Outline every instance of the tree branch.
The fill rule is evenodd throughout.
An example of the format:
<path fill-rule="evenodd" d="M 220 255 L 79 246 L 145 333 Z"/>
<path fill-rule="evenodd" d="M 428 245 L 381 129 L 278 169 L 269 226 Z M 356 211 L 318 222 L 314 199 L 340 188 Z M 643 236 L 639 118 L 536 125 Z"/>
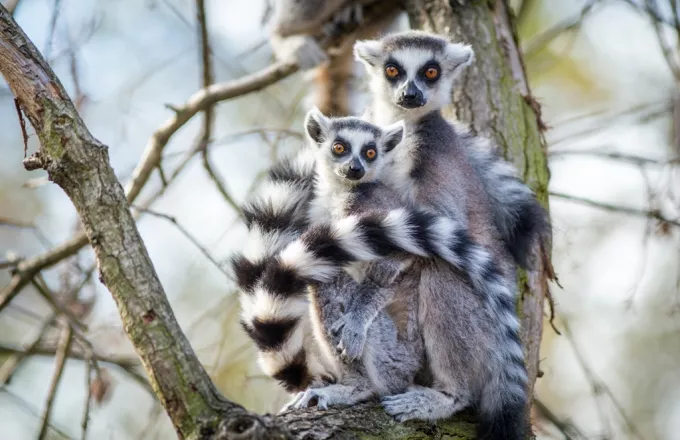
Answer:
<path fill-rule="evenodd" d="M 125 329 L 150 376 L 151 383 L 181 437 L 190 437 L 200 431 L 199 425 L 216 425 L 218 412 L 246 413 L 242 408 L 223 399 L 216 390 L 178 325 L 128 207 L 128 201 L 109 164 L 107 147 L 92 137 L 79 116 L 64 89 L 46 62 L 6 10 L 0 6 L 0 70 L 40 139 L 41 149 L 30 157 L 29 166 L 39 165 L 47 171 L 50 179 L 61 187 L 73 202 L 98 261 L 102 281 L 111 292 L 119 308 Z"/>
<path fill-rule="evenodd" d="M 90 134 L 56 76 L 6 10 L 0 6 L 0 70 L 39 137 L 41 148 L 26 161 L 26 168 L 41 167 L 47 171 L 51 180 L 62 188 L 72 201 L 79 215 L 87 238 L 94 249 L 103 282 L 111 293 L 119 309 L 124 328 L 143 364 L 154 390 L 173 423 L 180 438 L 195 439 L 319 439 L 364 437 L 393 438 L 400 436 L 454 436 L 471 440 L 474 427 L 468 415 L 462 414 L 455 419 L 464 423 L 443 422 L 434 427 L 428 423 L 397 424 L 373 403 L 344 410 L 291 412 L 280 417 L 258 416 L 223 398 L 216 390 L 177 323 L 128 207 L 154 167 L 142 166 L 130 186 L 127 197 L 109 164 L 107 148 Z M 175 115 L 153 138 L 142 164 L 157 163 L 160 151 L 180 122 L 213 100 L 260 88 L 293 70 L 294 66 L 275 65 L 254 76 L 255 81 L 235 83 L 226 90 L 218 86 L 212 86 Z M 40 271 L 35 266 L 30 266 L 34 276 Z M 50 253 L 51 262 L 58 255 Z"/>

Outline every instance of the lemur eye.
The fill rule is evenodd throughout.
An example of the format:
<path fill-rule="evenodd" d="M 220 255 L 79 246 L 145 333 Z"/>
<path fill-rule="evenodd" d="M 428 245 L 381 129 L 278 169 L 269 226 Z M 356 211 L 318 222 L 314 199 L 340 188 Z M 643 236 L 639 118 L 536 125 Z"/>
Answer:
<path fill-rule="evenodd" d="M 375 149 L 368 149 L 367 151 L 366 149 L 365 156 L 369 159 L 373 159 L 376 157 L 377 153 Z"/>
<path fill-rule="evenodd" d="M 385 69 L 385 73 L 388 78 L 396 78 L 399 74 L 399 69 L 393 65 L 387 65 Z"/>
<path fill-rule="evenodd" d="M 346 148 L 342 143 L 336 142 L 338 143 L 333 144 L 332 149 L 333 153 L 337 155 L 340 155 L 344 153 L 346 149 Z"/>
<path fill-rule="evenodd" d="M 439 69 L 435 67 L 429 67 L 425 72 L 425 76 L 427 79 L 432 80 L 436 79 L 439 75 Z"/>

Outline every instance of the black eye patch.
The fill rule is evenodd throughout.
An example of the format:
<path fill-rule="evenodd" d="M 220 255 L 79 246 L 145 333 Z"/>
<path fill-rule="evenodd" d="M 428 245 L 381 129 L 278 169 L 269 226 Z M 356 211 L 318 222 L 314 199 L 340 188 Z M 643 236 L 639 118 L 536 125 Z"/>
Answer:
<path fill-rule="evenodd" d="M 423 65 L 418 72 L 418 77 L 424 81 L 428 83 L 434 83 L 440 78 L 442 73 L 442 69 L 439 63 L 434 60 L 431 60 Z"/>
<path fill-rule="evenodd" d="M 405 70 L 395 59 L 390 57 L 386 62 L 384 66 L 384 74 L 386 79 L 391 82 L 395 82 L 404 76 Z"/>
<path fill-rule="evenodd" d="M 366 160 L 371 161 L 375 160 L 378 156 L 378 151 L 377 146 L 375 142 L 369 142 L 362 147 L 361 154 Z"/>

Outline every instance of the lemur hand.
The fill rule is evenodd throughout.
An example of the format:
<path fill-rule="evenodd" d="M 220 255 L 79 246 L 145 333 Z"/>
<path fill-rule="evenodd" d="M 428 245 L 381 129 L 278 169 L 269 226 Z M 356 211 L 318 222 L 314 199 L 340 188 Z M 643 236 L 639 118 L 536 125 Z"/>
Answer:
<path fill-rule="evenodd" d="M 330 331 L 338 353 L 343 357 L 351 361 L 358 359 L 362 355 L 366 340 L 368 330 L 366 325 L 358 320 L 354 314 L 345 314 L 330 326 Z"/>

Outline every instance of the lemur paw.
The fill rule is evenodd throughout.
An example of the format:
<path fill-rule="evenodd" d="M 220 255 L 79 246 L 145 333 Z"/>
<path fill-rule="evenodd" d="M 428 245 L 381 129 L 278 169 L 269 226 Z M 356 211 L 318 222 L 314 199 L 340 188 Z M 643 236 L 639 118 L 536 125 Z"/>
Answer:
<path fill-rule="evenodd" d="M 333 324 L 330 329 L 337 351 L 342 357 L 352 361 L 358 359 L 363 353 L 367 335 L 367 330 L 364 326 L 348 317 L 348 315 L 344 315 Z"/>
<path fill-rule="evenodd" d="M 329 388 L 326 388 L 309 389 L 302 393 L 302 395 L 294 405 L 294 409 L 307 408 L 314 406 L 323 410 L 327 410 L 329 406 L 340 405 L 347 404 Z"/>
<path fill-rule="evenodd" d="M 392 396 L 388 396 L 381 399 L 381 403 L 386 413 L 391 416 L 397 421 L 402 422 L 415 419 L 420 420 L 426 420 L 430 419 L 432 415 L 429 407 L 429 403 L 422 400 L 420 394 L 412 392 L 407 392 L 402 394 Z"/>
<path fill-rule="evenodd" d="M 324 35 L 328 37 L 335 37 L 342 34 L 350 26 L 359 26 L 363 21 L 363 7 L 358 1 L 345 7 L 335 14 L 330 22 L 326 23 L 323 27 Z"/>
<path fill-rule="evenodd" d="M 279 414 L 286 412 L 295 408 L 297 406 L 295 406 L 300 400 L 304 395 L 305 392 L 298 392 L 289 402 L 285 404 L 279 412 Z"/>
<path fill-rule="evenodd" d="M 311 69 L 329 60 L 328 56 L 315 39 L 307 35 L 295 35 L 283 39 L 279 41 L 272 40 L 272 44 L 276 58 L 281 61 L 295 63 L 303 70 Z"/>

